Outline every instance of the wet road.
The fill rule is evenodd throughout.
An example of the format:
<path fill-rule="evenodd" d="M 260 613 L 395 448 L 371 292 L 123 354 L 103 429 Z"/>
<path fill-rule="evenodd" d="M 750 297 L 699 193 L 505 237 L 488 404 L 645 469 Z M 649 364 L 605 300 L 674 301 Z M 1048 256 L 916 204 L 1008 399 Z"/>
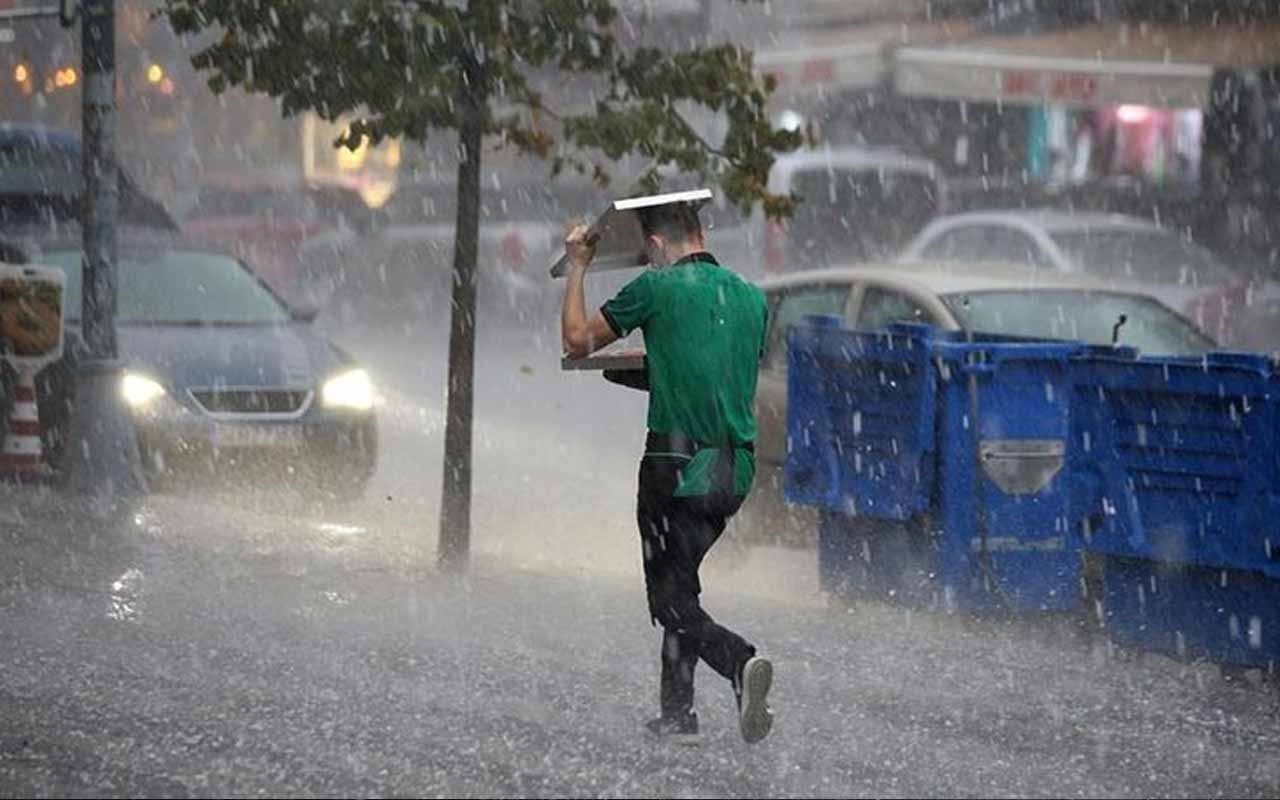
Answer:
<path fill-rule="evenodd" d="M 365 500 L 339 511 L 311 508 L 285 491 L 151 498 L 118 527 L 76 519 L 48 496 L 0 495 L 0 795 L 827 796 L 1275 796 L 1280 785 L 1280 694 L 1269 687 L 1226 683 L 1209 667 L 1115 658 L 1100 642 L 1081 642 L 1063 626 L 967 622 L 879 606 L 829 610 L 817 592 L 810 554 L 759 550 L 744 564 L 712 563 L 705 580 L 709 610 L 759 643 L 777 662 L 775 733 L 762 745 L 747 748 L 735 734 L 730 689 L 704 667 L 698 684 L 705 742 L 689 749 L 646 740 L 639 726 L 655 709 L 658 637 L 645 613 L 631 508 L 636 453 L 642 440 L 643 395 L 603 384 L 597 376 L 559 374 L 552 338 L 491 331 L 482 336 L 477 409 L 474 566 L 464 581 L 433 572 L 442 437 L 443 345 L 439 330 L 345 332 L 383 389 L 381 465 Z"/>

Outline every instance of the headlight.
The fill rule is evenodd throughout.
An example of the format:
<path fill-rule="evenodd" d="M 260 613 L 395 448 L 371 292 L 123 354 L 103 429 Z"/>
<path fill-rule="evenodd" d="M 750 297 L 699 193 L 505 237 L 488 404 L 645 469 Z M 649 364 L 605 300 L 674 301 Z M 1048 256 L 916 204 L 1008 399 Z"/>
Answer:
<path fill-rule="evenodd" d="M 323 385 L 322 392 L 323 405 L 328 408 L 344 408 L 364 411 L 373 407 L 374 399 L 372 383 L 366 371 L 362 369 L 354 369 L 331 378 Z"/>
<path fill-rule="evenodd" d="M 167 395 L 166 391 L 162 385 L 150 378 L 134 373 L 126 372 L 122 380 L 121 389 L 124 400 L 133 409 L 143 409 L 150 405 L 158 399 Z"/>

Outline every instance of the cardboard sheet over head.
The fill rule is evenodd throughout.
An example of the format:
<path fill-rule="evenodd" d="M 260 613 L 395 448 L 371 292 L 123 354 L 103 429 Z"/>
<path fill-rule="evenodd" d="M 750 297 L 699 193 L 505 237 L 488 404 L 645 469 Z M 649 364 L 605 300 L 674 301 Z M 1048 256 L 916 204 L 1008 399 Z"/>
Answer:
<path fill-rule="evenodd" d="M 712 193 L 708 188 L 689 191 L 616 200 L 589 226 L 588 238 L 598 237 L 595 257 L 592 262 L 591 272 L 646 267 L 649 263 L 639 215 L 644 210 L 666 205 L 685 203 L 699 207 L 712 199 Z M 567 271 L 567 258 L 562 254 L 551 267 L 550 273 L 553 278 L 563 277 Z"/>

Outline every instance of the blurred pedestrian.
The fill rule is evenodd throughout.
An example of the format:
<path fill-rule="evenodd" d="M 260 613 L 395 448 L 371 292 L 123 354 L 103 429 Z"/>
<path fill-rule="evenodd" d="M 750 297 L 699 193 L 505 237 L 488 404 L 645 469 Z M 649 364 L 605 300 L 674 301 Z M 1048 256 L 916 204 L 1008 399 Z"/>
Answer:
<path fill-rule="evenodd" d="M 660 715 L 645 725 L 654 735 L 679 739 L 696 738 L 699 728 L 694 706 L 694 670 L 700 659 L 731 682 L 738 708 L 740 733 L 748 743 L 767 736 L 773 721 L 767 698 L 772 682 L 772 664 L 741 636 L 716 623 L 700 605 L 699 565 L 746 497 L 754 479 L 756 423 L 753 403 L 768 314 L 764 294 L 707 253 L 696 206 L 674 203 L 646 210 L 639 215 L 649 258 L 653 265 L 588 317 L 582 283 L 597 246 L 585 225 L 572 226 L 565 243 L 569 267 L 562 317 L 563 346 L 570 357 L 584 357 L 640 328 L 644 335 L 649 396 L 647 445 L 640 464 L 637 509 L 650 618 L 662 626 Z"/>

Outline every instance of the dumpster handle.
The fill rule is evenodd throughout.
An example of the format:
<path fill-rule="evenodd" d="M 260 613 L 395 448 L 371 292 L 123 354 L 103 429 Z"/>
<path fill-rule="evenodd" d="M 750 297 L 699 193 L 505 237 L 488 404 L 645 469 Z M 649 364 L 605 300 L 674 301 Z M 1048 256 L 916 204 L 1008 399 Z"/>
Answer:
<path fill-rule="evenodd" d="M 992 563 L 982 481 L 983 472 L 980 453 L 981 433 L 979 421 L 980 403 L 978 389 L 978 375 L 996 373 L 997 365 L 994 361 L 964 359 L 960 367 L 968 374 L 969 412 L 969 429 L 972 440 L 970 451 L 973 463 L 975 516 L 977 522 L 980 546 L 978 563 L 989 589 L 1006 608 L 1013 608 L 1013 603 L 995 572 Z M 973 345 L 973 330 L 966 330 L 969 345 Z"/>

